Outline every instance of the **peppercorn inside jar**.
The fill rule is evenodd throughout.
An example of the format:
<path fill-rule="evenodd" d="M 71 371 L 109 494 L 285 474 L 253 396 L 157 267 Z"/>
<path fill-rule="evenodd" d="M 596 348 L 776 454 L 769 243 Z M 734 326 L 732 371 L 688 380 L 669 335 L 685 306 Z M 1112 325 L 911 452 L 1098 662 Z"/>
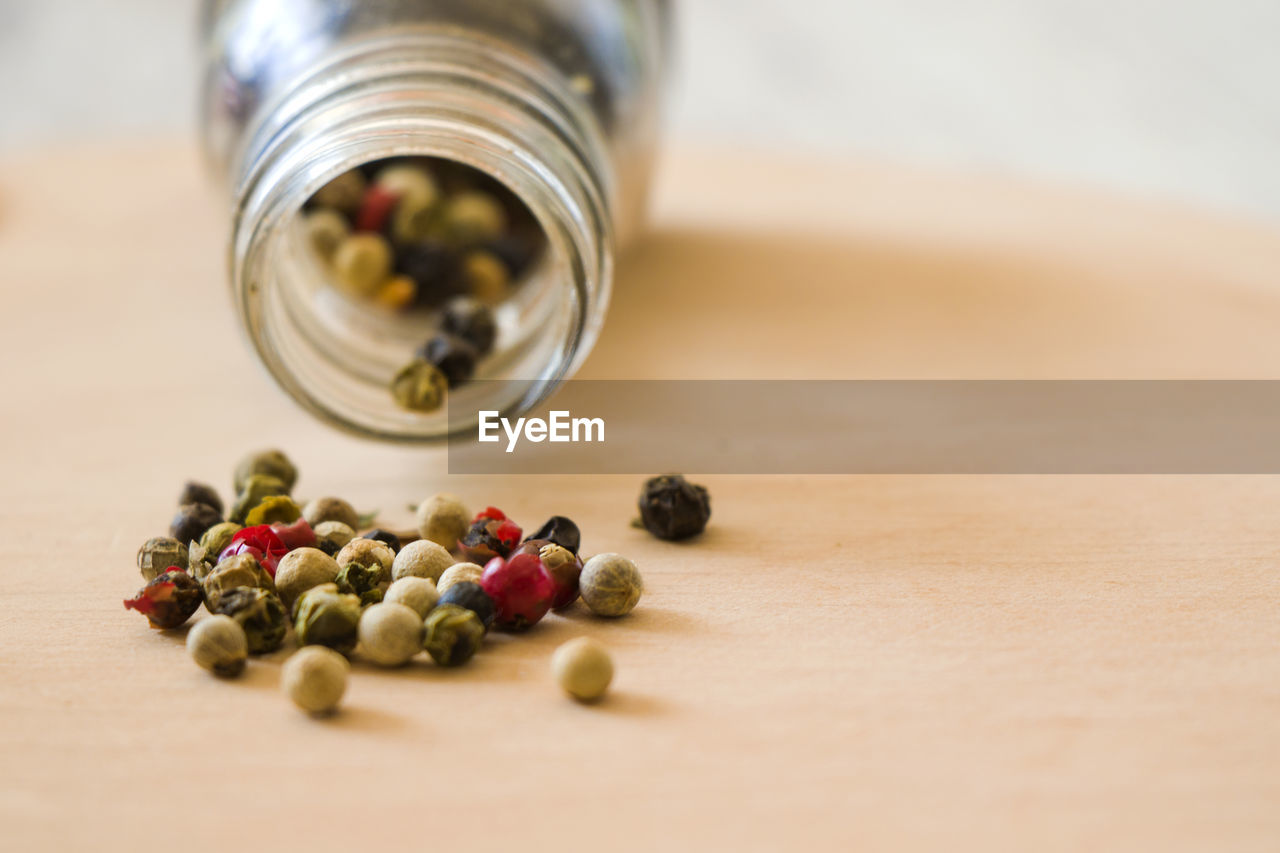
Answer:
<path fill-rule="evenodd" d="M 369 406 L 370 388 L 380 388 L 386 404 L 402 421 L 441 415 L 452 397 L 474 379 L 506 377 L 528 352 L 545 345 L 536 332 L 559 309 L 546 298 L 547 289 L 530 283 L 552 275 L 547 237 L 532 211 L 514 192 L 484 172 L 440 157 L 394 157 L 366 163 L 337 175 L 314 192 L 298 214 L 292 249 L 294 297 L 309 305 L 307 337 L 342 341 L 343 368 L 364 386 L 355 405 Z M 344 406 L 340 392 L 329 401 Z"/>

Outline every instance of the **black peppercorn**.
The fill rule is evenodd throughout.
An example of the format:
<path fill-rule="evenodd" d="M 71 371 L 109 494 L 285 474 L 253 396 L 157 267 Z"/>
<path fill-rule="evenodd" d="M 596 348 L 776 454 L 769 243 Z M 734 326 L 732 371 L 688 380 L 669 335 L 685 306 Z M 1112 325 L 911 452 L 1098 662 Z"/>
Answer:
<path fill-rule="evenodd" d="M 708 492 L 704 487 L 689 483 L 682 475 L 660 475 L 645 482 L 638 503 L 642 522 L 647 530 L 658 538 L 666 540 L 679 540 L 695 536 L 704 530 L 711 513 Z"/>
<path fill-rule="evenodd" d="M 460 581 L 448 587 L 440 596 L 437 605 L 450 604 L 465 608 L 475 613 L 487 630 L 494 623 L 497 613 L 496 606 L 493 600 L 478 583 L 467 581 Z"/>
<path fill-rule="evenodd" d="M 178 627 L 188 620 L 200 606 L 203 600 L 203 592 L 200 584 L 183 570 L 171 569 L 159 575 L 145 585 L 133 599 L 124 600 L 124 606 L 145 615 L 153 628 L 166 629 Z"/>
<path fill-rule="evenodd" d="M 416 357 L 432 364 L 444 374 L 451 388 L 464 383 L 472 377 L 478 357 L 477 350 L 471 344 L 459 337 L 448 334 L 440 334 L 431 338 L 416 352 Z"/>
<path fill-rule="evenodd" d="M 395 271 L 411 278 L 417 286 L 414 303 L 420 307 L 437 307 L 452 297 L 465 293 L 465 284 L 461 277 L 456 253 L 438 243 L 422 242 L 404 248 L 397 252 L 395 260 Z"/>
<path fill-rule="evenodd" d="M 539 249 L 538 237 L 519 233 L 507 233 L 484 246 L 504 264 L 513 280 L 521 278 L 529 269 L 537 257 Z"/>
<path fill-rule="evenodd" d="M 183 544 L 199 540 L 208 529 L 223 521 L 220 511 L 214 507 L 204 503 L 189 503 L 181 506 L 171 521 L 170 536 Z"/>
<path fill-rule="evenodd" d="M 361 538 L 373 540 L 382 542 L 390 547 L 392 551 L 398 553 L 402 547 L 400 538 L 395 534 L 387 530 L 380 528 L 376 528 L 361 535 Z"/>
<path fill-rule="evenodd" d="M 179 506 L 194 503 L 200 503 L 213 507 L 220 515 L 224 510 L 224 504 L 216 489 L 209 485 L 189 480 L 184 486 L 177 502 Z"/>
<path fill-rule="evenodd" d="M 572 520 L 562 516 L 553 516 L 525 540 L 545 540 L 557 544 L 573 553 L 577 554 L 580 548 L 580 532 L 578 527 Z"/>
<path fill-rule="evenodd" d="M 444 308 L 441 323 L 442 331 L 468 342 L 481 357 L 492 350 L 497 334 L 496 321 L 490 308 L 472 297 L 458 297 L 450 301 Z"/>

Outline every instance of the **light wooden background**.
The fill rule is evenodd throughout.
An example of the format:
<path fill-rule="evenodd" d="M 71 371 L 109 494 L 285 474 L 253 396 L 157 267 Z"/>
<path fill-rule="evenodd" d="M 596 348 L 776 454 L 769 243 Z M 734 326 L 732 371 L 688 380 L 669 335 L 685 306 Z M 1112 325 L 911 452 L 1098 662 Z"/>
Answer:
<path fill-rule="evenodd" d="M 0 847 L 13 850 L 482 849 L 1276 850 L 1280 829 L 1280 486 L 1274 477 L 707 477 L 715 510 L 710 532 L 696 544 L 662 544 L 627 526 L 639 478 L 447 478 L 440 452 L 366 445 L 331 433 L 296 410 L 256 367 L 235 326 L 221 276 L 224 218 L 190 152 L 165 139 L 146 146 L 40 152 L 0 162 L 0 467 Z M 876 168 L 675 152 L 661 174 L 653 235 L 624 262 L 607 331 L 582 376 L 596 377 L 1275 377 L 1280 344 L 1280 235 L 1260 227 L 1115 198 Z M 650 589 L 631 618 L 603 624 L 575 609 L 518 638 L 498 637 L 463 671 L 355 669 L 344 713 L 323 722 L 300 716 L 277 691 L 279 656 L 253 663 L 243 681 L 220 683 L 188 662 L 180 635 L 153 632 L 119 603 L 139 585 L 134 549 L 163 528 L 184 477 L 218 482 L 244 449 L 285 446 L 302 467 L 301 494 L 339 493 L 402 524 L 407 503 L 444 487 L 504 508 L 529 526 L 560 512 L 580 521 L 586 551 L 624 551 L 641 565 Z M 552 648 L 581 633 L 599 637 L 617 656 L 616 692 L 598 708 L 561 698 L 546 673 Z"/>

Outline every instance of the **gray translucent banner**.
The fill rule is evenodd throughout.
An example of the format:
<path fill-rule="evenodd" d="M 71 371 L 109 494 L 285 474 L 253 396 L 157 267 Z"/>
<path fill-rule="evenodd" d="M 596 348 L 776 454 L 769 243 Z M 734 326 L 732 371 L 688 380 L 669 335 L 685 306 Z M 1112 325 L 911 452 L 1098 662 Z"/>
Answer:
<path fill-rule="evenodd" d="M 495 474 L 501 473 L 648 474 L 667 471 L 736 474 L 959 473 L 1039 474 L 1174 473 L 1280 473 L 1280 381 L 569 381 L 519 423 L 517 416 L 485 415 L 487 441 L 480 442 L 478 425 L 450 440 L 448 465 L 452 473 Z"/>

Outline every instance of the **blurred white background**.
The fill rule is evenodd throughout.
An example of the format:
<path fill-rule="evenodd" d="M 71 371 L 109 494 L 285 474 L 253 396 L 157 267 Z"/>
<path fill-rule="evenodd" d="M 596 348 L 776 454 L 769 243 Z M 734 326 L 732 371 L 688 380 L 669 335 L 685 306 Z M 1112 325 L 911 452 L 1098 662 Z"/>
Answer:
<path fill-rule="evenodd" d="M 681 54 L 670 118 L 671 139 L 837 153 L 1097 184 L 1280 218 L 1280 2 L 1273 0 L 900 0 L 873 3 L 844 0 L 678 0 Z M 194 38 L 197 0 L 0 0 L 0 151 L 148 133 L 190 133 L 198 58 Z"/>

